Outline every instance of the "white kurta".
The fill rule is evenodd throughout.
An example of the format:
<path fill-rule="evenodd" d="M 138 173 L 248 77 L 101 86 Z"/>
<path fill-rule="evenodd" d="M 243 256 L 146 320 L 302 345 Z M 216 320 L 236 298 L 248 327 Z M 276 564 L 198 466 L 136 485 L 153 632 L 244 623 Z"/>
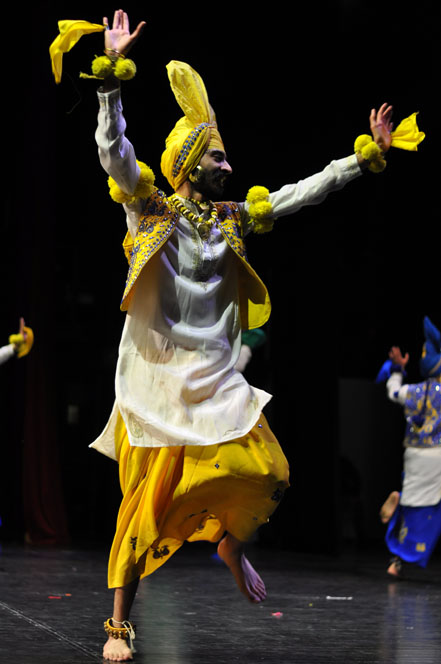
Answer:
<path fill-rule="evenodd" d="M 127 316 L 121 342 L 116 375 L 116 399 L 121 413 L 128 426 L 131 443 L 146 446 L 179 445 L 203 445 L 227 441 L 245 435 L 255 424 L 270 395 L 248 385 L 243 375 L 234 369 L 240 350 L 240 328 L 236 273 L 237 260 L 218 229 L 214 229 L 207 241 L 202 241 L 191 223 L 181 217 L 175 231 L 163 249 L 141 273 Z"/>
<path fill-rule="evenodd" d="M 262 390 L 249 386 L 242 374 L 233 367 L 239 358 L 241 334 L 236 273 L 238 261 L 218 228 L 214 226 L 207 241 L 201 238 L 193 225 L 182 216 L 170 238 L 141 271 L 127 315 L 120 346 L 116 375 L 116 401 L 111 417 L 103 433 L 91 446 L 110 456 L 114 457 L 114 430 L 119 410 L 126 425 L 130 443 L 135 446 L 208 445 L 235 439 L 244 435 L 255 425 L 263 408 L 272 396 Z M 124 135 L 125 127 L 119 93 L 99 94 L 100 104 L 99 121 L 96 135 L 102 165 L 124 191 L 133 192 L 139 173 L 132 146 Z M 296 184 L 286 186 L 269 196 L 275 217 L 291 214 L 304 205 L 320 203 L 330 191 L 339 189 L 362 173 L 354 156 L 333 162 L 320 173 Z M 144 202 L 126 208 L 129 233 L 135 237 Z M 245 228 L 247 224 L 247 204 L 241 204 Z"/>

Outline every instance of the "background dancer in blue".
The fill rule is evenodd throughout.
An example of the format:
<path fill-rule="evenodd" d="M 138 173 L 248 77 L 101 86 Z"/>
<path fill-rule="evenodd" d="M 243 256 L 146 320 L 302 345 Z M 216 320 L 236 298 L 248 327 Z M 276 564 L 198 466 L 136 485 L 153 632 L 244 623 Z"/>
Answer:
<path fill-rule="evenodd" d="M 425 317 L 423 322 L 425 341 L 420 362 L 420 372 L 425 381 L 417 384 L 403 384 L 404 369 L 410 359 L 408 354 L 402 355 L 400 348 L 392 347 L 389 354 L 389 359 L 383 366 L 377 378 L 378 382 L 387 379 L 386 387 L 389 398 L 403 406 L 406 422 L 403 482 L 401 493 L 393 491 L 383 505 L 380 512 L 382 521 L 389 524 L 386 535 L 386 545 L 393 556 L 387 571 L 389 575 L 397 577 L 402 576 L 402 562 L 413 563 L 425 568 L 441 533 L 441 333 L 429 318 Z"/>

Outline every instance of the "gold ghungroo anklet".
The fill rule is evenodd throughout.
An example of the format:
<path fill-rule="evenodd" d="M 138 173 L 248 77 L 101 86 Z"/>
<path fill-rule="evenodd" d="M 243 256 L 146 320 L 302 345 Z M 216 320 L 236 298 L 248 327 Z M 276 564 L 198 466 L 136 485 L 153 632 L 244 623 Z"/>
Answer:
<path fill-rule="evenodd" d="M 107 634 L 111 637 L 117 639 L 121 639 L 128 640 L 131 648 L 132 648 L 132 642 L 135 638 L 136 634 L 136 626 L 128 621 L 115 621 L 123 626 L 119 628 L 114 627 L 113 622 L 114 618 L 108 618 L 104 623 L 104 629 Z"/>

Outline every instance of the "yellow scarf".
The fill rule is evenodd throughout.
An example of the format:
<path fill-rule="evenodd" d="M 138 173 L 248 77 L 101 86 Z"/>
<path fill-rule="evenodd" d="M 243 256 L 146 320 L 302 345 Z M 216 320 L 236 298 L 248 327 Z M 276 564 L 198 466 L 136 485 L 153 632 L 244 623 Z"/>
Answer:
<path fill-rule="evenodd" d="M 417 145 L 425 139 L 425 133 L 420 131 L 417 125 L 416 118 L 418 113 L 415 112 L 400 122 L 399 126 L 391 133 L 392 142 L 391 140 L 391 146 L 397 148 L 412 151 L 417 151 Z"/>
<path fill-rule="evenodd" d="M 82 20 L 61 20 L 58 22 L 59 34 L 52 43 L 49 49 L 52 65 L 52 71 L 57 84 L 61 82 L 62 68 L 62 60 L 63 54 L 68 52 L 79 40 L 84 34 L 88 34 L 105 30 L 107 26 L 92 23 Z"/>

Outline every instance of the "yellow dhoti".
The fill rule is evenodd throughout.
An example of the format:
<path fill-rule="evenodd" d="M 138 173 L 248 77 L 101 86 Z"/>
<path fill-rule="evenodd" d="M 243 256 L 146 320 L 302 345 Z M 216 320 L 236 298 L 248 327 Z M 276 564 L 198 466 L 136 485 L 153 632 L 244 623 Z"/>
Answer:
<path fill-rule="evenodd" d="M 110 588 L 124 586 L 137 577 L 145 577 L 162 565 L 186 541 L 218 541 L 226 530 L 241 541 L 246 541 L 260 525 L 268 521 L 288 485 L 288 462 L 262 414 L 259 421 L 246 436 L 229 442 L 205 446 L 185 446 L 150 448 L 130 446 L 123 420 L 120 415 L 116 432 L 116 453 L 119 464 L 120 480 L 123 497 L 118 516 L 116 532 L 110 554 L 108 580 Z"/>

